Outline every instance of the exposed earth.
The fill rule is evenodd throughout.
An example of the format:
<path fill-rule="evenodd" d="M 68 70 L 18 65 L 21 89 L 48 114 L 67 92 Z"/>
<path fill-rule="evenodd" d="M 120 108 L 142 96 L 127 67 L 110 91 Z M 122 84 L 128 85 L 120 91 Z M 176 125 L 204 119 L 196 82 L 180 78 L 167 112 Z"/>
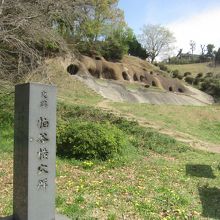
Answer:
<path fill-rule="evenodd" d="M 125 85 L 118 81 L 107 80 L 105 81 L 99 81 L 91 77 L 86 77 L 82 78 L 80 77 L 76 77 L 85 83 L 89 87 L 104 97 L 110 100 L 115 101 L 130 102 L 139 103 L 158 104 L 181 105 L 192 105 L 201 106 L 214 103 L 214 102 L 212 97 L 196 89 L 190 87 L 186 87 L 188 91 L 188 93 L 168 92 L 170 91 L 148 88 L 141 87 L 133 89 L 131 88 L 126 88 Z"/>
<path fill-rule="evenodd" d="M 80 56 L 77 60 L 76 58 L 65 62 L 65 67 L 68 73 L 76 77 L 81 81 L 82 81 L 89 87 L 104 97 L 113 101 L 156 104 L 183 105 L 193 105 L 200 106 L 215 103 L 212 97 L 188 85 L 183 81 L 171 78 L 167 73 L 160 70 L 146 61 L 132 56 L 126 56 L 119 62 L 113 62 L 107 61 L 102 57 L 97 56 L 92 58 L 85 56 Z"/>

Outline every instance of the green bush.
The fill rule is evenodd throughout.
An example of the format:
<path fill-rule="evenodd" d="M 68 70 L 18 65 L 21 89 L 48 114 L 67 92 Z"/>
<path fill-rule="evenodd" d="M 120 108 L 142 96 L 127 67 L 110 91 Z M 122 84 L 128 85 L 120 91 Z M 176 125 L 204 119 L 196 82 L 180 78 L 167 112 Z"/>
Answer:
<path fill-rule="evenodd" d="M 194 81 L 194 78 L 189 76 L 185 78 L 185 80 L 188 84 L 192 85 Z"/>
<path fill-rule="evenodd" d="M 217 78 L 207 78 L 201 83 L 200 88 L 201 90 L 211 95 L 215 98 L 215 101 L 219 102 L 220 98 L 220 80 Z"/>
<path fill-rule="evenodd" d="M 203 77 L 203 73 L 198 73 L 196 77 L 196 78 L 200 78 Z"/>
<path fill-rule="evenodd" d="M 207 72 L 205 77 L 213 77 L 214 76 L 213 72 Z"/>
<path fill-rule="evenodd" d="M 201 80 L 201 78 L 196 77 L 193 82 L 194 85 L 199 85 L 199 84 Z"/>
<path fill-rule="evenodd" d="M 178 152 L 187 150 L 187 148 L 178 142 L 174 139 L 168 136 L 159 133 L 153 129 L 142 127 L 139 125 L 137 121 L 131 121 L 126 119 L 122 117 L 115 116 L 112 112 L 105 112 L 99 109 L 96 109 L 92 107 L 80 106 L 70 106 L 63 103 L 58 105 L 58 110 L 60 113 L 60 120 L 67 121 L 71 124 L 71 120 L 77 120 L 95 123 L 99 123 L 102 125 L 110 122 L 110 127 L 117 127 L 117 131 L 118 130 L 122 132 L 122 138 L 127 138 L 123 135 L 127 133 L 128 145 L 129 146 L 126 150 L 126 152 L 131 151 L 136 149 L 145 155 L 148 154 L 149 150 L 160 153 L 165 154 L 171 154 L 178 151 Z M 68 138 L 68 134 L 64 134 L 67 136 Z M 64 130 L 65 130 L 65 125 Z"/>
<path fill-rule="evenodd" d="M 116 127 L 107 123 L 98 123 L 89 121 L 87 122 L 73 121 L 69 123 L 62 123 L 58 126 L 57 133 L 57 152 L 59 156 L 63 157 L 81 159 L 85 160 L 86 159 L 91 159 L 106 160 L 113 157 L 117 155 L 122 155 L 126 148 L 129 144 L 124 133 Z"/>
<path fill-rule="evenodd" d="M 169 71 L 167 66 L 165 64 L 161 63 L 159 63 L 159 66 L 160 70 L 168 72 Z"/>
<path fill-rule="evenodd" d="M 179 74 L 179 70 L 175 69 L 177 70 L 173 70 L 172 72 L 172 76 L 173 78 L 177 78 Z"/>
<path fill-rule="evenodd" d="M 120 42 L 115 39 L 110 38 L 106 40 L 103 45 L 102 51 L 101 53 L 103 57 L 107 60 L 120 60 L 122 59 L 124 54 L 126 54 L 128 49 L 126 45 L 121 44 Z"/>
<path fill-rule="evenodd" d="M 132 137 L 131 139 L 132 145 L 138 149 L 143 151 L 144 154 L 147 150 L 151 150 L 160 154 L 172 153 L 179 152 L 184 152 L 188 150 L 188 148 L 184 145 L 178 142 L 174 139 L 166 135 L 161 134 L 152 129 L 148 128 L 141 127 L 137 122 L 133 121 L 127 121 L 124 119 L 117 121 L 117 126 L 122 130 L 127 133 Z"/>
<path fill-rule="evenodd" d="M 180 81 L 181 80 L 183 79 L 183 76 L 179 74 L 177 77 Z"/>
<path fill-rule="evenodd" d="M 183 75 L 180 74 L 179 70 L 175 69 L 177 70 L 173 70 L 172 72 L 172 76 L 173 78 L 177 78 L 181 80 L 183 79 Z"/>
<path fill-rule="evenodd" d="M 186 77 L 190 75 L 192 75 L 192 73 L 190 72 L 185 72 L 184 75 L 184 77 Z"/>

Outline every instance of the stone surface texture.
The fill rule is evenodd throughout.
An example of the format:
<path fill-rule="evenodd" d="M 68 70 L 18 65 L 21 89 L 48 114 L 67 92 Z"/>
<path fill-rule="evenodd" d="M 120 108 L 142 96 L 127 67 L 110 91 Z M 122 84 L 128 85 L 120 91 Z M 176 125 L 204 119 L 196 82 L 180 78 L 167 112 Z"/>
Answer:
<path fill-rule="evenodd" d="M 15 142 L 14 151 L 14 200 L 13 198 L 14 216 L 15 220 L 55 220 L 55 182 L 56 138 L 56 87 L 34 83 L 28 83 L 26 84 L 17 85 L 15 91 L 15 134 L 14 138 Z"/>

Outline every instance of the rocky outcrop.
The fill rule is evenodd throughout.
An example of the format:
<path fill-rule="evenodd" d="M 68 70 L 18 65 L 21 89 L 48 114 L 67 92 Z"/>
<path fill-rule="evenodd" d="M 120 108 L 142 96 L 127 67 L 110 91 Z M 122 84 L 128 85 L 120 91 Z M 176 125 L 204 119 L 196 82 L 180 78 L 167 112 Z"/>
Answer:
<path fill-rule="evenodd" d="M 150 70 L 149 67 L 150 64 L 145 61 L 139 61 L 139 64 L 135 63 L 129 62 L 129 57 L 123 61 L 119 63 L 120 62 L 111 62 L 107 61 L 102 57 L 97 56 L 92 58 L 85 56 L 81 56 L 77 61 L 77 59 L 67 67 L 67 71 L 72 75 L 78 74 L 79 75 L 90 75 L 96 78 L 114 80 L 134 82 L 143 84 L 143 86 L 148 87 L 157 87 L 163 90 L 179 93 L 189 93 L 189 90 L 187 88 L 180 80 L 171 78 L 162 74 L 160 71 Z"/>

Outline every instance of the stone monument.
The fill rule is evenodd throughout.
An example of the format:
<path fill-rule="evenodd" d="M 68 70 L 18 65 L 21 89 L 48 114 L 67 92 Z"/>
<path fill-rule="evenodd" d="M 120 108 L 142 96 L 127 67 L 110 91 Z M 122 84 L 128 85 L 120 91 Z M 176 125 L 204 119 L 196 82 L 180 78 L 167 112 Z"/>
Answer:
<path fill-rule="evenodd" d="M 13 216 L 4 219 L 23 220 L 64 220 L 68 218 L 55 214 L 55 200 L 56 150 L 56 87 L 54 86 L 35 83 L 19 84 L 15 88 L 15 116 L 14 149 L 14 176 L 13 209 Z"/>

